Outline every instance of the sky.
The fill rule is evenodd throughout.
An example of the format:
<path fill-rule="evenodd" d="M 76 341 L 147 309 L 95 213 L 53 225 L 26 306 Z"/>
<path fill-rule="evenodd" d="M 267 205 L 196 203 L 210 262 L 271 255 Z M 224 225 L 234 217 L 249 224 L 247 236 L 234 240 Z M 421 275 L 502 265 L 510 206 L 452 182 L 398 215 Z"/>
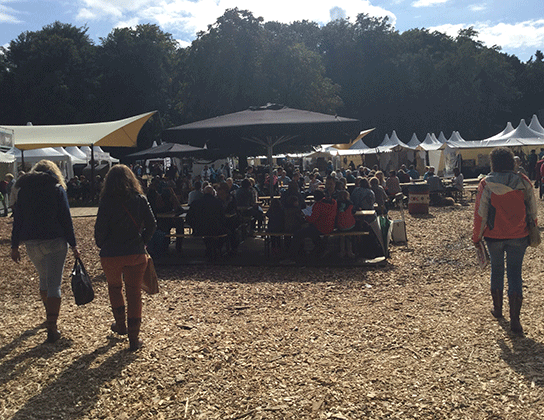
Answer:
<path fill-rule="evenodd" d="M 204 30 L 228 9 L 236 7 L 249 10 L 256 16 L 261 16 L 266 21 L 278 21 L 286 23 L 302 20 L 308 20 L 324 25 L 333 19 L 341 17 L 353 19 L 360 13 L 366 13 L 372 16 L 388 16 L 395 29 L 401 32 L 415 28 L 422 28 L 444 32 L 451 36 L 456 36 L 459 30 L 471 26 L 480 33 L 478 39 L 488 46 L 499 45 L 505 53 L 516 55 L 523 62 L 528 61 L 536 50 L 544 51 L 544 3 L 540 0 L 513 1 L 509 0 L 321 0 L 317 1 L 297 0 L 139 0 L 0 0 L 0 45 L 5 46 L 24 31 L 36 31 L 56 21 L 81 27 L 86 26 L 90 37 L 98 45 L 115 27 L 130 27 L 145 23 L 157 24 L 163 31 L 168 32 L 184 46 L 189 45 L 199 31 Z"/>

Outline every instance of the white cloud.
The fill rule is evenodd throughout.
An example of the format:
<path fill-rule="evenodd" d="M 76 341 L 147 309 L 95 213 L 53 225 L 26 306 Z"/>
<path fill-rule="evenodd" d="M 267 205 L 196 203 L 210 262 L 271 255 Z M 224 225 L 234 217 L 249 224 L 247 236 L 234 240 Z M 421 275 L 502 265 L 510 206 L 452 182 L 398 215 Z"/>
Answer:
<path fill-rule="evenodd" d="M 513 24 L 503 23 L 493 24 L 489 22 L 479 22 L 471 24 L 444 25 L 428 28 L 432 31 L 437 31 L 445 33 L 453 37 L 456 37 L 460 29 L 468 28 L 469 26 L 473 26 L 475 30 L 479 32 L 478 39 L 488 46 L 497 45 L 505 49 L 519 49 L 528 48 L 541 49 L 544 44 L 544 18 L 537 20 L 530 20 Z"/>
<path fill-rule="evenodd" d="M 17 11 L 14 9 L 5 5 L 6 1 L 0 1 L 0 22 L 12 23 L 16 24 L 21 23 L 23 22 L 16 17 Z"/>
<path fill-rule="evenodd" d="M 383 8 L 371 4 L 370 0 L 327 0 L 315 3 L 308 1 L 278 0 L 273 2 L 261 0 L 152 0 L 82 0 L 78 16 L 79 21 L 110 19 L 134 22 L 135 18 L 141 23 L 156 23 L 167 32 L 193 34 L 202 30 L 206 30 L 207 26 L 213 23 L 222 15 L 226 9 L 237 8 L 241 10 L 249 10 L 257 17 L 261 16 L 267 21 L 278 21 L 286 23 L 299 20 L 307 20 L 325 24 L 331 20 L 331 14 L 335 17 L 341 16 L 354 19 L 359 13 L 367 13 L 372 16 L 388 16 L 394 26 L 397 17 L 391 12 Z"/>
<path fill-rule="evenodd" d="M 483 4 L 475 4 L 471 5 L 468 7 L 470 11 L 474 12 L 478 12 L 487 10 L 487 4 L 485 3 L 481 3 Z"/>
<path fill-rule="evenodd" d="M 418 0 L 413 3 L 412 4 L 413 7 L 430 7 L 438 5 L 443 4 L 449 1 L 450 0 Z"/>

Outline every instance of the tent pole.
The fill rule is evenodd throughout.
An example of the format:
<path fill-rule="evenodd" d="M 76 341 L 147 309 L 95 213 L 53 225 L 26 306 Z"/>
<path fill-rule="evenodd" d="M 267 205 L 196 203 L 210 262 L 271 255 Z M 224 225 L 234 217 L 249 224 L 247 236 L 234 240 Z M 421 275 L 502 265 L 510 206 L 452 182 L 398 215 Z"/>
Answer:
<path fill-rule="evenodd" d="M 21 157 L 22 167 L 22 171 L 25 171 L 25 167 L 24 154 L 24 150 L 21 150 Z"/>

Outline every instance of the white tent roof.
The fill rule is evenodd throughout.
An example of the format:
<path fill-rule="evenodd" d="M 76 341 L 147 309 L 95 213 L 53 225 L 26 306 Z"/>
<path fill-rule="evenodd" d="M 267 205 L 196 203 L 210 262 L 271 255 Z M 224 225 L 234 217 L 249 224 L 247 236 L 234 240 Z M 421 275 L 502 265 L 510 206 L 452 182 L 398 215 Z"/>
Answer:
<path fill-rule="evenodd" d="M 407 146 L 412 149 L 414 149 L 421 143 L 418 138 L 415 132 L 413 134 L 410 141 L 408 142 Z"/>
<path fill-rule="evenodd" d="M 439 134 L 437 141 L 438 140 L 441 144 L 442 142 L 442 144 L 446 142 L 447 140 L 443 132 L 441 131 Z"/>
<path fill-rule="evenodd" d="M 24 152 L 24 158 L 25 162 L 38 162 L 39 160 L 46 159 L 53 161 L 66 161 L 70 159 L 69 156 L 66 155 L 57 151 L 53 148 L 49 147 L 50 148 L 45 148 L 28 150 Z M 18 162 L 21 162 L 22 156 L 22 151 L 15 147 L 10 149 L 7 153 L 11 154 L 16 158 Z"/>
<path fill-rule="evenodd" d="M 438 150 L 442 145 L 434 135 L 434 134 L 427 133 L 427 134 L 423 142 L 420 143 L 417 147 L 418 150 L 423 150 L 427 151 L 434 150 Z"/>
<path fill-rule="evenodd" d="M 63 148 L 61 147 L 54 147 L 53 149 L 60 153 L 61 153 L 69 157 L 72 165 L 77 164 L 85 164 L 87 163 L 86 159 L 82 159 L 75 156 L 71 154 Z M 27 151 L 25 154 L 26 157 L 26 153 L 29 153 Z"/>
<path fill-rule="evenodd" d="M 103 146 L 131 147 L 136 146 L 137 137 L 140 130 L 143 125 L 156 111 L 152 111 L 147 113 L 116 121 L 98 123 L 40 126 L 2 126 L 8 129 L 13 130 L 15 145 L 18 149 L 27 150 L 47 147 L 92 145 Z"/>
<path fill-rule="evenodd" d="M 544 128 L 540 123 L 536 115 L 534 114 L 529 125 L 529 128 L 539 133 L 540 133 L 544 134 Z"/>
<path fill-rule="evenodd" d="M 523 118 L 520 123 L 516 129 L 500 137 L 500 139 L 527 139 L 540 138 L 544 138 L 544 133 L 540 133 L 529 128 Z"/>
<path fill-rule="evenodd" d="M 80 159 L 87 160 L 87 155 L 78 148 L 79 147 L 73 146 L 70 146 L 65 148 L 65 150 L 73 156 L 74 156 Z"/>
<path fill-rule="evenodd" d="M 502 138 L 502 136 L 503 136 L 513 131 L 514 131 L 514 129 L 511 123 L 512 122 L 508 122 L 505 128 L 499 133 L 485 140 L 493 140 L 498 138 Z"/>
<path fill-rule="evenodd" d="M 16 159 L 14 155 L 9 153 L 0 152 L 0 163 L 9 164 L 14 163 Z"/>

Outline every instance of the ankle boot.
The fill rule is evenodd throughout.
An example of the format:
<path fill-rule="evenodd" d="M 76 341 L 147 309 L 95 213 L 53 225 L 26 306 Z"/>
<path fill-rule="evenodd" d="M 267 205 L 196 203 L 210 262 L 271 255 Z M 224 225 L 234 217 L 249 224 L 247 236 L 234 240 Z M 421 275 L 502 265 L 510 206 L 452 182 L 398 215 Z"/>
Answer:
<path fill-rule="evenodd" d="M 112 308 L 112 310 L 115 322 L 111 326 L 111 330 L 116 333 L 120 335 L 127 335 L 126 318 L 125 305 L 117 308 Z"/>
<path fill-rule="evenodd" d="M 60 337 L 60 333 L 57 328 L 57 321 L 59 313 L 61 302 L 61 298 L 53 297 L 47 297 L 46 305 L 47 315 L 47 319 L 46 323 L 47 329 L 47 342 L 52 343 L 56 342 Z"/>
<path fill-rule="evenodd" d="M 523 335 L 523 329 L 520 323 L 519 317 L 522 304 L 522 296 L 518 294 L 513 294 L 509 296 L 510 314 L 510 324 L 511 330 L 514 334 L 519 335 Z"/>
<path fill-rule="evenodd" d="M 496 318 L 502 318 L 503 316 L 502 312 L 503 300 L 503 290 L 499 290 L 497 289 L 491 291 L 492 298 L 493 302 L 493 310 L 491 311 L 492 315 Z"/>
<path fill-rule="evenodd" d="M 141 318 L 128 318 L 127 321 L 129 341 L 130 347 L 130 351 L 135 351 L 142 347 L 143 344 L 141 340 L 139 340 L 139 335 L 141 322 Z"/>

